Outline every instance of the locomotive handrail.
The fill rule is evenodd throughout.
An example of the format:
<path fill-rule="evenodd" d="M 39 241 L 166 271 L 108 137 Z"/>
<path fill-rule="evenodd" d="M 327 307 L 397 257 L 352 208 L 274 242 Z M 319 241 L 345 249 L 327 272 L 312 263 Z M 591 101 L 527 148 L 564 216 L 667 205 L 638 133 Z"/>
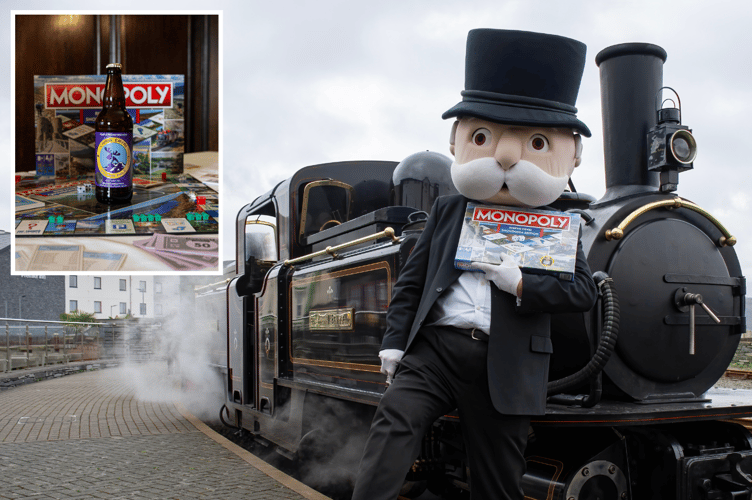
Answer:
<path fill-rule="evenodd" d="M 638 217 L 651 210 L 662 207 L 686 208 L 696 212 L 704 216 L 713 223 L 721 231 L 723 235 L 717 243 L 721 246 L 734 246 L 737 241 L 721 223 L 713 216 L 708 212 L 695 204 L 677 197 L 672 199 L 655 202 L 647 204 L 629 214 L 616 228 L 605 230 L 605 236 L 607 240 L 616 240 L 621 239 L 624 235 L 624 230 Z"/>
<path fill-rule="evenodd" d="M 205 285 L 198 286 L 198 285 L 194 286 L 194 292 L 204 289 L 226 284 L 234 279 L 235 278 L 228 278 L 217 282 Z"/>
<path fill-rule="evenodd" d="M 288 266 L 324 255 L 329 255 L 336 259 L 337 256 L 336 252 L 337 252 L 346 248 L 385 237 L 391 238 L 393 242 L 397 242 L 401 239 L 396 236 L 393 228 L 387 227 L 381 232 L 334 246 L 335 247 L 329 246 L 323 250 L 292 259 L 288 259 L 284 261 L 284 265 Z"/>

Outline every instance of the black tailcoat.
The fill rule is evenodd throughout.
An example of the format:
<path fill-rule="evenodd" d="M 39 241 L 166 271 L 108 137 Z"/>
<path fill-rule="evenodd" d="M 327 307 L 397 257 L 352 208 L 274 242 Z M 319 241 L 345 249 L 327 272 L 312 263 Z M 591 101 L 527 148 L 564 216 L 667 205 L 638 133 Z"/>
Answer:
<path fill-rule="evenodd" d="M 575 277 L 571 283 L 552 276 L 523 273 L 523 285 L 520 305 L 516 305 L 516 297 L 500 290 L 492 283 L 492 318 L 487 360 L 491 398 L 496 411 L 508 415 L 535 415 L 545 413 L 546 390 L 550 355 L 553 351 L 550 336 L 550 313 L 586 311 L 593 306 L 596 296 L 596 288 L 580 242 L 578 243 Z M 381 349 L 399 349 L 407 352 L 436 301 L 463 272 L 455 268 L 454 261 L 468 198 L 461 195 L 439 197 L 434 205 L 426 226 L 398 278 L 387 314 L 387 327 Z"/>

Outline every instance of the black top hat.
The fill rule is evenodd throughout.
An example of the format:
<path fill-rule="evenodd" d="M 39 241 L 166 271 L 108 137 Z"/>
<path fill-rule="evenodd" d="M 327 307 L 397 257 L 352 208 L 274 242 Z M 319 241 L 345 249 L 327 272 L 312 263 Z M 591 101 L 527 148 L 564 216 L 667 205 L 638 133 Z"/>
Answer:
<path fill-rule="evenodd" d="M 467 41 L 465 79 L 465 90 L 461 92 L 462 101 L 444 113 L 441 118 L 472 116 L 496 122 L 529 126 L 564 127 L 575 129 L 587 137 L 591 135 L 588 127 L 577 118 L 575 104 L 585 63 L 586 46 L 581 42 L 561 36 L 529 32 L 489 29 L 476 29 L 469 32 Z"/>

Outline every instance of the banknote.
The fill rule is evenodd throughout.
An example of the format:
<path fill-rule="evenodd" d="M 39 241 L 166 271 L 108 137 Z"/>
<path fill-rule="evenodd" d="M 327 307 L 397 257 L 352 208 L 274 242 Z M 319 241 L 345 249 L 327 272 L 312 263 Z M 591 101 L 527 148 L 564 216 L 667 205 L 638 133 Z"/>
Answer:
<path fill-rule="evenodd" d="M 15 270 L 26 270 L 29 263 L 29 254 L 27 248 L 23 246 L 17 244 L 15 248 Z"/>
<path fill-rule="evenodd" d="M 121 268 L 126 258 L 125 254 L 109 252 L 99 252 L 83 251 L 83 270 L 100 271 L 116 271 Z"/>
<path fill-rule="evenodd" d="M 218 238 L 214 237 L 201 237 L 191 236 L 169 235 L 155 233 L 153 237 L 153 249 L 162 250 L 188 254 L 204 255 L 208 253 L 215 254 L 218 249 Z"/>
<path fill-rule="evenodd" d="M 79 245 L 37 245 L 30 259 L 28 270 L 39 271 L 76 271 L 81 269 L 83 258 L 83 247 Z"/>
<path fill-rule="evenodd" d="M 174 270 L 181 271 L 192 271 L 204 269 L 212 266 L 211 262 L 197 262 L 182 258 L 177 255 L 165 252 L 160 252 L 156 255 L 171 266 Z M 216 259 L 213 267 L 216 267 Z"/>
<path fill-rule="evenodd" d="M 164 251 L 158 253 L 161 255 L 167 256 L 171 258 L 177 258 L 184 262 L 198 265 L 202 268 L 209 267 L 214 267 L 218 264 L 219 258 L 217 254 L 211 255 L 181 254 L 174 252 Z"/>
<path fill-rule="evenodd" d="M 200 237 L 189 235 L 168 235 L 156 233 L 149 239 L 134 241 L 134 245 L 153 254 L 170 266 L 173 270 L 180 271 L 197 270 L 211 268 L 217 268 L 219 263 L 218 246 L 218 237 Z"/>

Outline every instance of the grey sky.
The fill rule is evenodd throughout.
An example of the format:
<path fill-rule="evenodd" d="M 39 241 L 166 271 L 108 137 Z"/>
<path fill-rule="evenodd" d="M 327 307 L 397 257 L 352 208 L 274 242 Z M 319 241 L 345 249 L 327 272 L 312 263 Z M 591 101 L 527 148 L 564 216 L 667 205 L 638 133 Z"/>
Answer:
<path fill-rule="evenodd" d="M 736 1 L 623 1 L 606 6 L 603 2 L 507 1 L 452 2 L 436 0 L 367 2 L 322 0 L 305 2 L 231 1 L 197 2 L 159 2 L 161 9 L 215 9 L 223 11 L 223 128 L 221 136 L 223 169 L 222 226 L 225 258 L 234 258 L 234 218 L 239 209 L 302 166 L 332 161 L 360 159 L 400 160 L 414 152 L 427 149 L 448 155 L 448 138 L 451 122 L 441 120 L 440 115 L 459 100 L 464 81 L 464 50 L 467 31 L 480 27 L 516 29 L 553 33 L 578 39 L 588 45 L 587 63 L 577 103 L 579 118 L 593 130 L 593 137 L 584 141 L 583 163 L 572 176 L 578 190 L 599 198 L 605 191 L 598 72 L 593 57 L 605 47 L 622 42 L 649 42 L 662 46 L 668 53 L 663 83 L 676 89 L 681 97 L 684 123 L 692 128 L 699 145 L 694 170 L 681 175 L 678 194 L 712 212 L 738 239 L 737 251 L 744 270 L 752 269 L 752 223 L 749 219 L 752 200 L 748 160 L 748 125 L 752 110 L 752 94 L 747 76 L 752 73 L 751 3 Z M 10 137 L 10 77 L 0 81 L 0 113 L 7 118 L 0 123 L 0 149 L 10 171 L 14 163 Z M 10 41 L 10 9 L 61 9 L 60 1 L 3 1 L 0 38 Z M 0 229 L 12 230 L 11 205 L 0 203 Z M 102 9 L 101 2 L 70 2 L 77 9 Z M 154 2 L 132 1 L 127 7 L 134 11 L 147 10 Z M 7 183 L 0 183 L 0 197 L 9 200 L 11 191 Z M 5 50 L 0 64 L 9 69 L 10 53 Z"/>

